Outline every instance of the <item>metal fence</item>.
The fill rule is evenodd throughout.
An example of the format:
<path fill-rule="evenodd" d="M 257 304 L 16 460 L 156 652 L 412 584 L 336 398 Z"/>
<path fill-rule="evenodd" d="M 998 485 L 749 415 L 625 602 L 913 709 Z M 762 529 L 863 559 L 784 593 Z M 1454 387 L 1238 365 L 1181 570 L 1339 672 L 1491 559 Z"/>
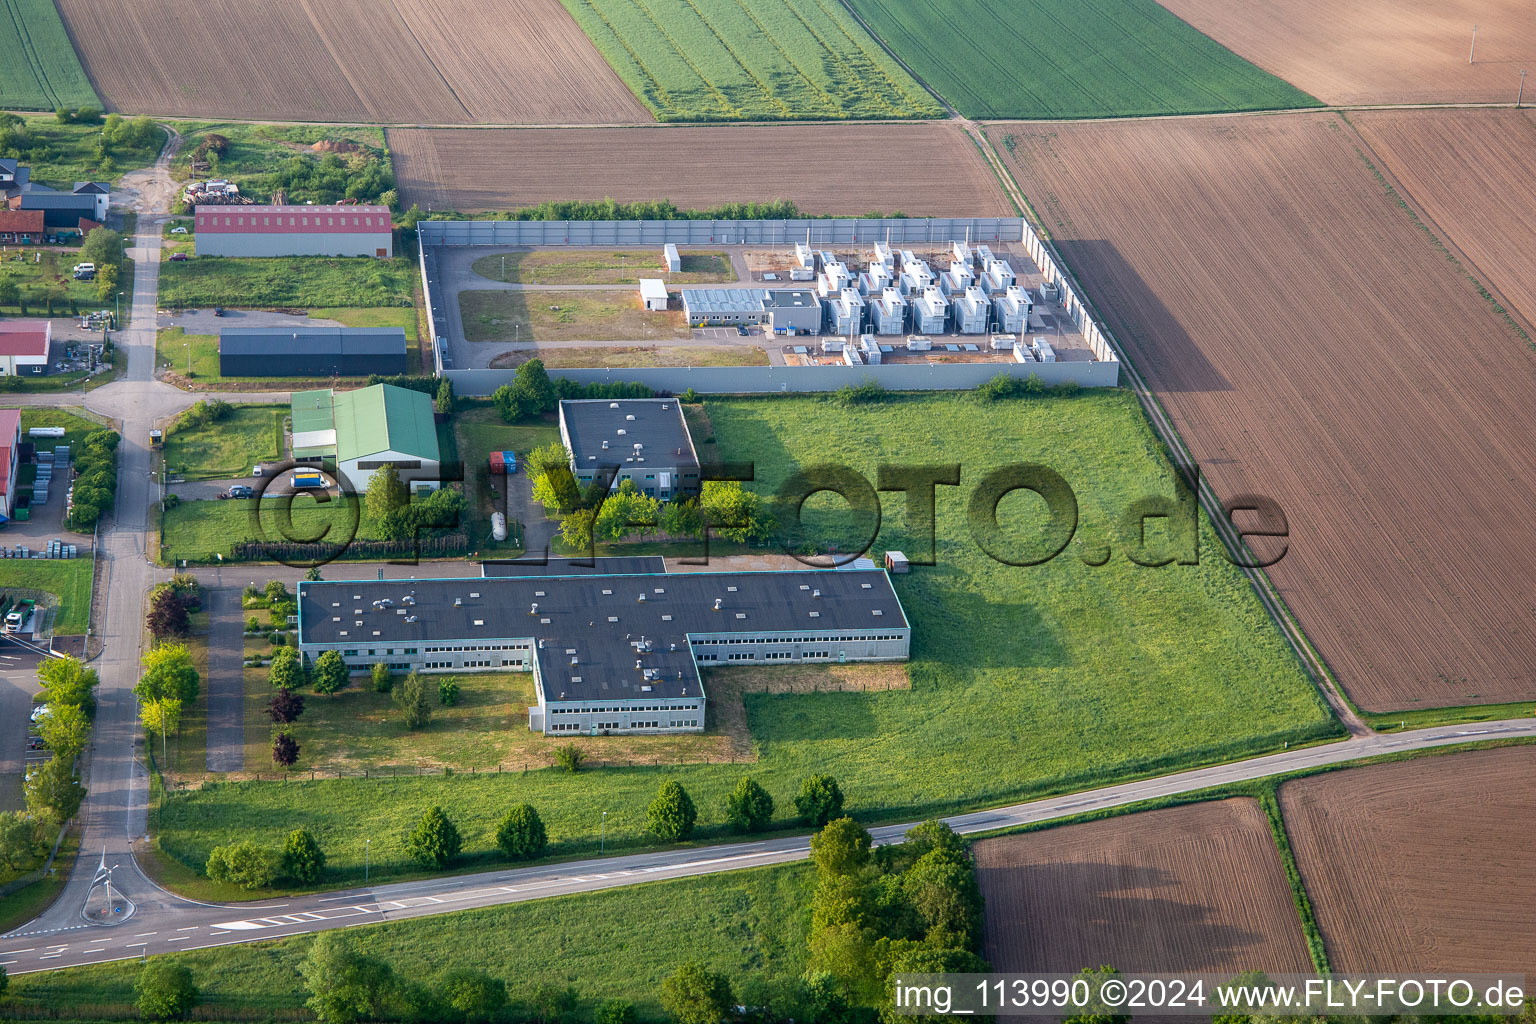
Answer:
<path fill-rule="evenodd" d="M 417 224 L 421 247 L 451 246 L 663 245 L 669 243 L 681 245 L 735 244 L 785 246 L 807 241 L 811 246 L 865 244 L 888 241 L 893 245 L 925 244 L 964 240 L 974 243 L 1022 241 L 1026 225 L 1019 217 L 981 217 L 977 218 L 876 218 L 745 220 L 521 221 L 491 220 L 426 220 Z"/>

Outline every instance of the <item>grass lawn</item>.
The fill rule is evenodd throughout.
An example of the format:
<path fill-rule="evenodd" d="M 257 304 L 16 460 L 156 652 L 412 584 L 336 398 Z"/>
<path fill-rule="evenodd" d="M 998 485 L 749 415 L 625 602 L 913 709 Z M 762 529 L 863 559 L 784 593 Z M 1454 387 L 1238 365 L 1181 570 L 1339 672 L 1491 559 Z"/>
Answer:
<path fill-rule="evenodd" d="M 471 266 L 475 273 L 494 281 L 549 285 L 636 284 L 643 277 L 664 279 L 669 285 L 728 282 L 735 278 L 729 259 L 724 252 L 687 252 L 681 254 L 682 271 L 668 274 L 661 265 L 656 250 L 541 250 L 532 252 L 515 252 L 481 257 Z"/>
<path fill-rule="evenodd" d="M 691 339 L 690 330 L 681 311 L 645 312 L 636 293 L 625 291 L 608 292 L 467 290 L 459 292 L 460 312 L 466 339 L 472 342 L 622 340 Z"/>
<path fill-rule="evenodd" d="M 605 368 L 667 367 L 678 366 L 730 366 L 769 365 L 770 360 L 765 350 L 757 346 L 724 346 L 690 345 L 686 346 L 652 347 L 633 346 L 545 347 L 504 353 L 491 360 L 492 368 L 514 368 L 534 357 L 540 358 L 548 369 L 596 367 Z"/>
<path fill-rule="evenodd" d="M 8 55 L 0 72 L 0 109 L 52 110 L 62 107 L 73 109 L 85 106 L 101 107 L 72 45 L 53 0 L 0 0 L 0 52 Z"/>
<path fill-rule="evenodd" d="M 164 262 L 160 269 L 159 302 L 162 307 L 205 308 L 220 305 L 235 308 L 321 308 L 410 306 L 417 279 L 415 261 L 401 256 L 393 259 L 314 257 L 231 258 L 202 256 L 183 262 Z"/>
<path fill-rule="evenodd" d="M 192 563 L 212 562 L 220 552 L 226 560 L 232 559 L 234 545 L 245 540 L 334 540 L 351 536 L 361 539 L 377 539 L 369 531 L 369 524 L 361 515 L 361 499 L 354 505 L 333 495 L 328 503 L 320 504 L 308 493 L 296 495 L 291 507 L 291 524 L 286 527 L 280 522 L 282 501 L 270 498 L 262 502 L 258 513 L 258 499 L 202 500 L 184 501 L 163 514 L 161 557 L 165 565 L 184 559 Z"/>
<path fill-rule="evenodd" d="M 1151 0 L 890 0 L 850 0 L 867 24 L 925 81 L 965 116 L 975 118 L 1081 118 L 1192 113 L 1319 106 L 1319 101 L 1234 54 Z"/>
<path fill-rule="evenodd" d="M 85 436 L 95 431 L 107 428 L 102 424 L 78 414 L 69 407 L 49 408 L 34 406 L 21 407 L 21 425 L 24 439 L 30 429 L 36 427 L 64 427 L 66 432 L 62 438 L 36 438 L 37 446 L 50 448 L 62 445 L 72 445 L 83 440 Z M 78 406 L 73 408 L 80 411 Z"/>
<path fill-rule="evenodd" d="M 257 462 L 278 460 L 282 455 L 284 421 L 289 412 L 287 406 L 278 404 L 236 405 L 226 419 L 200 427 L 173 429 L 166 434 L 164 452 L 167 473 L 180 474 L 187 480 L 210 480 L 249 476 Z"/>
<path fill-rule="evenodd" d="M 172 778 L 203 778 L 207 770 L 207 714 L 210 614 L 201 610 L 190 614 L 190 635 L 180 642 L 185 644 L 201 679 L 199 697 L 189 705 L 184 706 L 178 730 L 165 738 L 164 746 L 158 736 L 153 738 L 151 754 L 162 773 Z"/>
<path fill-rule="evenodd" d="M 347 930 L 362 952 L 382 958 L 414 980 L 430 982 L 437 970 L 479 968 L 506 982 L 513 1000 L 526 999 L 539 984 L 574 985 L 581 999 L 580 1018 L 589 1021 L 597 1003 L 606 997 L 633 1000 L 645 1021 L 666 1019 L 657 1000 L 662 981 L 683 961 L 694 957 L 729 976 L 738 992 L 748 979 L 786 981 L 804 973 L 807 957 L 808 905 L 816 878 L 808 865 L 789 865 L 665 882 Z M 273 942 L 230 946 L 173 955 L 190 969 L 205 1002 L 192 1016 L 217 1013 L 220 1019 L 291 1018 L 307 997 L 296 969 L 314 938 L 307 936 Z M 142 968 L 135 960 L 12 977 L 9 999 L 27 1010 L 46 1007 L 62 1015 L 100 1020 L 135 1019 L 133 983 Z"/>
<path fill-rule="evenodd" d="M 937 564 L 895 579 L 914 631 L 909 690 L 782 695 L 750 692 L 743 698 L 756 764 L 698 764 L 498 775 L 230 784 L 175 796 L 162 809 L 160 843 L 182 863 L 200 867 L 212 846 L 246 834 L 271 836 L 301 824 L 318 832 L 339 872 L 361 874 L 364 837 L 374 837 L 373 870 L 382 876 L 410 870 L 400 837 L 412 819 L 437 802 L 460 822 L 469 854 L 489 852 L 496 807 L 526 799 L 541 810 L 560 855 L 595 852 L 603 808 L 609 849 L 641 848 L 646 804 L 667 777 L 684 783 L 699 808 L 700 841 L 723 839 L 723 801 L 730 788 L 749 770 L 776 797 L 778 823 L 791 825 L 792 797 L 804 775 L 823 770 L 839 778 L 853 812 L 866 819 L 898 820 L 1001 803 L 1268 751 L 1341 732 L 1242 576 L 1220 556 L 1217 539 L 1206 525 L 1199 566 L 1136 567 L 1121 552 L 1097 569 L 1082 561 L 1098 546 L 1120 543 L 1116 523 L 1135 498 L 1172 492 L 1172 473 L 1131 394 L 1115 390 L 983 405 L 966 395 L 911 396 L 850 410 L 826 395 L 712 401 L 705 405 L 722 459 L 756 461 L 756 488 L 770 494 L 797 463 L 845 462 L 873 478 L 877 463 L 962 462 L 966 487 L 939 489 Z M 1080 542 L 1046 565 L 1029 568 L 1001 565 L 977 548 L 965 523 L 971 488 L 990 467 L 1022 461 L 1042 461 L 1071 481 L 1081 509 Z M 907 528 L 902 495 L 891 494 L 876 549 L 924 550 Z M 1029 537 L 1031 507 L 1016 494 L 1003 500 L 1000 512 L 1017 544 Z"/>
<path fill-rule="evenodd" d="M 156 345 L 156 364 L 179 377 L 184 377 L 190 363 L 194 381 L 207 388 L 228 383 L 260 383 L 267 389 L 279 389 L 285 379 L 276 377 L 225 377 L 220 375 L 218 339 L 217 335 L 187 334 L 182 327 L 171 327 L 158 330 Z M 414 372 L 420 368 L 418 324 L 414 309 L 391 307 L 362 307 L 364 308 L 314 309 L 308 313 L 311 319 L 333 321 L 349 327 L 399 327 L 405 330 L 407 342 L 407 367 Z M 316 378 L 300 379 L 305 386 L 312 386 Z"/>
<path fill-rule="evenodd" d="M 779 4 L 742 5 L 726 0 L 561 0 L 621 78 L 661 121 L 907 118 L 937 116 L 942 112 L 917 82 L 901 69 L 838 3 L 827 0 L 788 0 Z"/>
<path fill-rule="evenodd" d="M 70 316 L 76 313 L 114 308 L 111 300 L 104 302 L 99 298 L 96 281 L 77 281 L 72 278 L 72 268 L 79 260 L 79 248 L 39 247 L 13 247 L 0 258 L 0 282 L 9 281 L 17 285 L 19 301 L 16 305 L 0 306 L 0 311 L 21 316 L 47 316 L 51 297 L 53 316 Z"/>
<path fill-rule="evenodd" d="M 7 932 L 28 922 L 48 908 L 63 891 L 73 867 L 79 844 L 79 827 L 72 826 L 61 843 L 54 861 L 52 876 L 43 878 L 7 896 L 0 906 L 0 933 Z M 5 871 L 5 880 L 9 881 L 27 871 L 41 867 L 47 856 L 46 851 L 31 864 L 17 872 Z M 48 836 L 50 846 L 57 832 Z"/>
<path fill-rule="evenodd" d="M 119 144 L 111 147 L 104 160 L 99 151 L 102 124 L 60 124 L 52 113 L 23 116 L 27 131 L 33 141 L 28 151 L 8 155 L 18 156 L 22 164 L 31 167 L 32 179 L 53 188 L 67 190 L 77 181 L 105 181 L 116 183 L 125 172 L 148 166 L 155 161 L 165 141 L 165 134 L 157 128 L 148 145 Z M 7 5 L 38 6 L 52 13 L 54 4 L 37 0 L 0 0 L 0 54 L 8 54 L 5 39 L 8 29 L 6 18 Z M 15 103 L 0 93 L 0 109 L 12 109 Z M 0 63 L 0 84 L 1 88 L 11 62 Z"/>
<path fill-rule="evenodd" d="M 79 635 L 85 633 L 90 612 L 93 577 L 92 559 L 88 556 L 71 559 L 0 559 L 0 591 L 8 591 L 18 596 L 33 596 L 33 590 L 56 597 L 59 610 L 52 627 L 56 635 Z M 4 531 L 0 529 L 0 543 L 13 547 L 16 542 L 6 537 Z M 28 544 L 35 547 L 37 542 L 33 541 Z"/>

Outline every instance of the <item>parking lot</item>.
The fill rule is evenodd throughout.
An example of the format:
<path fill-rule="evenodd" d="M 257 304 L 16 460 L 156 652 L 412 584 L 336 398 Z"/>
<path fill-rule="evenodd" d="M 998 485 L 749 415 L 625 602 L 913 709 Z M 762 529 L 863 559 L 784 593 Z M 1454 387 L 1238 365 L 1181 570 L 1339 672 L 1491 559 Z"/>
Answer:
<path fill-rule="evenodd" d="M 23 773 L 25 765 L 46 760 L 48 751 L 41 749 L 30 721 L 34 697 L 40 690 L 36 676 L 37 656 L 0 637 L 0 724 L 0 780 L 0 810 L 16 810 L 24 806 L 22 786 Z"/>

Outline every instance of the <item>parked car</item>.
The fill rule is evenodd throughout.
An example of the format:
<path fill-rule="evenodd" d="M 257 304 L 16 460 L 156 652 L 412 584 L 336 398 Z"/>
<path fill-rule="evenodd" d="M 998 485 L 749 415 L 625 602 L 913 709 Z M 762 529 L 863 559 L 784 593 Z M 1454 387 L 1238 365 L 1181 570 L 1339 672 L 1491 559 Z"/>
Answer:
<path fill-rule="evenodd" d="M 169 233 L 173 234 L 187 234 L 189 230 L 184 226 L 174 226 Z"/>
<path fill-rule="evenodd" d="M 226 493 L 227 497 L 236 499 L 245 498 L 250 498 L 254 496 L 254 490 L 249 485 L 238 484 L 230 487 Z"/>
<path fill-rule="evenodd" d="M 30 720 L 34 723 L 38 722 L 50 714 L 50 708 L 48 704 L 44 703 L 36 706 L 31 713 Z"/>
<path fill-rule="evenodd" d="M 174 262 L 178 262 L 187 261 L 189 258 L 186 253 L 177 252 L 170 255 L 169 261 Z"/>
<path fill-rule="evenodd" d="M 217 317 L 224 317 L 226 312 L 223 306 L 216 306 L 213 311 L 213 315 Z"/>
<path fill-rule="evenodd" d="M 745 326 L 739 325 L 737 326 L 738 334 L 741 336 L 748 336 L 750 332 Z"/>
<path fill-rule="evenodd" d="M 95 273 L 96 268 L 93 262 L 79 262 L 72 269 L 73 273 L 78 274 L 84 272 Z"/>

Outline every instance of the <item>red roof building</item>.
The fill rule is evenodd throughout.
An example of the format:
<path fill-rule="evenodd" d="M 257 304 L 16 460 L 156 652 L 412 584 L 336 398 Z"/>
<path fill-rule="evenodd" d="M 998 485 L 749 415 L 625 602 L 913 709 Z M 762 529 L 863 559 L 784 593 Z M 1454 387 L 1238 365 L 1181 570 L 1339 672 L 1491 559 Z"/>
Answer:
<path fill-rule="evenodd" d="M 11 210 L 0 207 L 0 243 L 27 245 L 40 243 L 44 234 L 44 212 L 40 210 Z"/>
<path fill-rule="evenodd" d="M 392 225 L 388 207 L 379 205 L 199 206 L 195 218 L 195 238 L 197 255 L 242 256 L 366 256 L 387 257 L 392 255 Z"/>
<path fill-rule="evenodd" d="M 20 376 L 39 375 L 46 372 L 49 362 L 51 346 L 51 323 L 46 320 L 0 320 L 0 376 Z"/>
<path fill-rule="evenodd" d="M 19 409 L 0 410 L 0 519 L 8 519 L 14 514 L 19 451 L 21 440 L 21 422 Z"/>

